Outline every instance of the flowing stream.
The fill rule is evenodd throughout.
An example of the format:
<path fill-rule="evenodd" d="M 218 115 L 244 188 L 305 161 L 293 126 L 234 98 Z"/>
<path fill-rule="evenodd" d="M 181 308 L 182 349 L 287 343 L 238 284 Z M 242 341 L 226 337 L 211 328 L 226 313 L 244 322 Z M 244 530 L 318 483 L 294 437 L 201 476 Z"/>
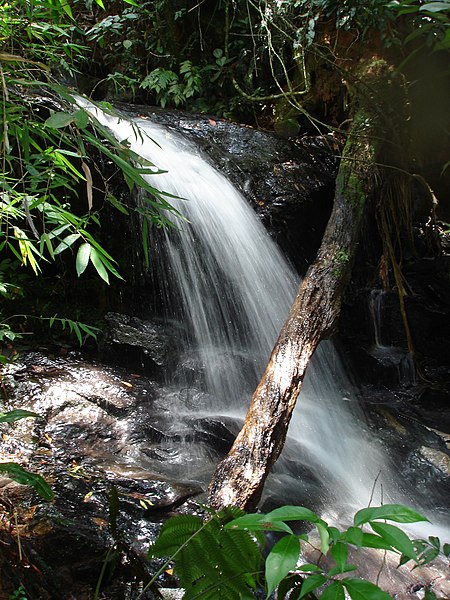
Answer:
<path fill-rule="evenodd" d="M 164 231 L 155 253 L 159 263 L 156 267 L 164 291 L 167 318 L 182 324 L 180 340 L 202 376 L 193 383 L 180 376 L 166 383 L 173 387 L 172 408 L 178 419 L 188 419 L 192 414 L 215 417 L 221 415 L 243 420 L 253 391 L 263 370 L 298 287 L 299 279 L 241 194 L 204 158 L 193 144 L 172 131 L 143 118 L 129 120 L 106 114 L 88 104 L 89 110 L 121 140 L 127 140 L 135 152 L 168 173 L 149 176 L 152 186 L 181 198 L 170 202 L 188 219 L 176 221 L 177 229 Z M 330 341 L 321 344 L 310 365 L 291 424 L 286 448 L 266 486 L 278 488 L 285 502 L 299 504 L 311 500 L 317 507 L 319 493 L 328 518 L 339 518 L 373 502 L 406 501 L 400 476 L 396 475 L 394 485 L 385 456 L 367 430 L 363 414 L 336 351 Z M 190 385 L 202 389 L 201 403 L 192 408 L 178 391 Z M 302 491 L 302 476 L 313 485 L 309 491 Z"/>

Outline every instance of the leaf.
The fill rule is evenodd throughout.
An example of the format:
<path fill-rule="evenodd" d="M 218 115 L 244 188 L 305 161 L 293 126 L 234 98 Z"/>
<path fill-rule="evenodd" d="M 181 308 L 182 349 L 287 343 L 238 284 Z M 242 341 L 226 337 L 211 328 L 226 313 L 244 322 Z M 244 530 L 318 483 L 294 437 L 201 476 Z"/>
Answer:
<path fill-rule="evenodd" d="M 75 233 L 77 234 L 71 234 L 65 238 L 60 243 L 54 250 L 54 254 L 58 254 L 67 249 L 77 240 L 80 238 L 80 233 Z"/>
<path fill-rule="evenodd" d="M 326 577 L 322 575 L 311 575 L 304 581 L 301 588 L 301 592 L 299 597 L 300 599 L 312 591 L 316 589 L 322 585 L 327 581 Z"/>
<path fill-rule="evenodd" d="M 300 555 L 300 540 L 294 535 L 288 535 L 279 540 L 272 549 L 266 559 L 265 570 L 265 574 L 267 586 L 267 595 L 269 596 L 281 581 L 287 576 L 289 572 L 295 569 Z"/>
<path fill-rule="evenodd" d="M 393 525 L 383 523 L 369 522 L 372 529 L 377 533 L 393 547 L 398 550 L 403 554 L 413 560 L 417 560 L 417 556 L 412 542 L 405 532 Z"/>
<path fill-rule="evenodd" d="M 267 515 L 258 514 L 248 514 L 233 520 L 225 525 L 225 529 L 234 529 L 238 530 L 245 529 L 252 531 L 281 531 L 293 534 L 291 528 L 283 522 L 272 522 L 267 520 Z"/>
<path fill-rule="evenodd" d="M 331 585 L 327 587 L 321 595 L 319 600 L 345 600 L 345 592 L 342 583 L 339 581 L 333 581 Z"/>
<path fill-rule="evenodd" d="M 77 275 L 80 276 L 85 270 L 88 264 L 91 252 L 91 245 L 88 243 L 84 243 L 80 245 L 77 253 L 76 262 L 76 267 Z"/>
<path fill-rule="evenodd" d="M 9 423 L 15 422 L 22 419 L 27 418 L 41 418 L 40 415 L 31 411 L 20 409 L 16 409 L 2 414 L 0 414 L 0 423 L 4 422 Z"/>
<path fill-rule="evenodd" d="M 354 525 L 357 526 L 370 521 L 381 519 L 382 520 L 389 520 L 401 523 L 412 523 L 422 521 L 428 521 L 428 519 L 419 513 L 406 506 L 398 504 L 386 504 L 379 507 L 371 507 L 363 509 L 357 512 L 354 517 Z"/>
<path fill-rule="evenodd" d="M 73 114 L 74 121 L 78 128 L 80 129 L 84 129 L 88 126 L 89 122 L 89 116 L 87 112 L 83 109 L 82 108 L 78 110 Z"/>
<path fill-rule="evenodd" d="M 294 521 L 301 520 L 308 521 L 314 523 L 318 522 L 319 518 L 314 512 L 307 508 L 299 506 L 283 506 L 272 511 L 265 516 L 268 521 Z"/>
<path fill-rule="evenodd" d="M 93 181 L 90 169 L 88 165 L 82 160 L 81 166 L 86 178 L 87 196 L 88 210 L 91 211 L 93 206 Z"/>
<path fill-rule="evenodd" d="M 98 274 L 105 282 L 109 284 L 109 277 L 106 269 L 103 263 L 101 255 L 95 247 L 91 247 L 90 255 L 90 259 Z"/>
<path fill-rule="evenodd" d="M 421 6 L 418 11 L 437 12 L 446 11 L 450 11 L 450 2 L 447 2 L 444 1 L 440 2 L 430 2 Z"/>
<path fill-rule="evenodd" d="M 348 555 L 348 548 L 346 544 L 342 542 L 338 542 L 331 547 L 331 552 L 333 557 L 337 564 L 338 568 L 343 569 L 346 563 Z"/>
<path fill-rule="evenodd" d="M 367 581 L 354 578 L 343 579 L 342 584 L 344 585 L 352 600 L 392 600 L 392 597 L 377 586 Z"/>
<path fill-rule="evenodd" d="M 0 472 L 6 473 L 15 481 L 23 485 L 30 485 L 46 500 L 51 502 L 54 498 L 54 494 L 50 487 L 41 476 L 27 471 L 16 463 L 11 462 L 7 463 L 0 463 Z"/>
<path fill-rule="evenodd" d="M 329 541 L 330 537 L 326 526 L 322 523 L 317 523 L 316 526 L 319 532 L 321 543 L 321 552 L 325 555 L 328 553 L 329 549 Z"/>
<path fill-rule="evenodd" d="M 66 126 L 74 121 L 74 115 L 66 112 L 55 112 L 45 121 L 44 126 L 56 129 L 62 128 Z"/>

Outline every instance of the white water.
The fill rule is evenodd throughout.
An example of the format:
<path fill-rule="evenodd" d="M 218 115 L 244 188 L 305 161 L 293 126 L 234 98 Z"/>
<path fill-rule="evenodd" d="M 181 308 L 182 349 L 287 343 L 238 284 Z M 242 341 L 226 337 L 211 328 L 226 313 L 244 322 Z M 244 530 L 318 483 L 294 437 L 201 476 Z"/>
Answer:
<path fill-rule="evenodd" d="M 297 289 L 298 279 L 241 194 L 205 160 L 190 142 L 146 119 L 133 119 L 133 126 L 126 120 L 107 115 L 89 106 L 96 117 L 111 129 L 119 140 L 127 140 L 134 151 L 169 173 L 150 176 L 152 186 L 183 198 L 171 202 L 190 222 L 177 221 L 178 231 L 166 231 L 165 250 L 158 251 L 167 261 L 163 267 L 165 294 L 171 301 L 172 318 L 184 319 L 191 353 L 197 355 L 205 370 L 205 405 L 196 408 L 196 414 L 244 416 L 253 390 L 262 372 Z M 290 428 L 291 448 L 279 462 L 273 477 L 282 487 L 290 477 L 282 471 L 290 461 L 306 465 L 325 489 L 329 490 L 333 508 L 327 511 L 329 517 L 347 515 L 371 502 L 405 500 L 394 493 L 402 487 L 399 481 L 393 484 L 381 452 L 365 430 L 364 419 L 338 356 L 331 343 L 320 345 L 310 366 Z M 189 406 L 178 407 L 181 417 L 189 414 Z M 371 498 L 375 481 L 378 492 Z"/>

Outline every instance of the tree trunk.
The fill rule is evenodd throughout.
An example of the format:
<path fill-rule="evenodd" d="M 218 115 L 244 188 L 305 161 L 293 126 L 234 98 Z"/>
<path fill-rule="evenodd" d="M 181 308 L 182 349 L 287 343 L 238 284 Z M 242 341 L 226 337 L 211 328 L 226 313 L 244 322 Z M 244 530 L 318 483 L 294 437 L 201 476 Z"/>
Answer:
<path fill-rule="evenodd" d="M 355 117 L 343 154 L 336 184 L 334 206 L 315 262 L 310 266 L 274 348 L 265 372 L 254 394 L 243 427 L 227 457 L 219 464 L 209 487 L 209 502 L 212 507 L 218 509 L 228 505 L 236 505 L 245 509 L 254 508 L 259 500 L 266 477 L 283 448 L 290 419 L 303 381 L 308 363 L 319 342 L 332 334 L 340 312 L 343 292 L 348 281 L 360 233 L 365 204 L 374 184 L 374 148 L 369 129 L 370 116 L 360 108 Z"/>

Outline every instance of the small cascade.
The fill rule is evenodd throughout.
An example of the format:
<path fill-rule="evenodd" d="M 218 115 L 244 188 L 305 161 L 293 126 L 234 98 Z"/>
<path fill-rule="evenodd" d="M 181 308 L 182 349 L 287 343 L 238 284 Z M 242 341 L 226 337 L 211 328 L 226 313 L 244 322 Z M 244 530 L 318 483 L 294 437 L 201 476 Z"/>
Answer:
<path fill-rule="evenodd" d="M 371 355 L 384 367 L 391 368 L 395 371 L 397 382 L 404 387 L 410 387 L 417 384 L 417 379 L 415 366 L 413 357 L 406 347 L 406 341 L 401 339 L 395 339 L 395 335 L 392 328 L 389 327 L 387 316 L 391 312 L 398 313 L 398 307 L 393 308 L 390 304 L 393 298 L 393 295 L 383 290 L 375 289 L 371 291 L 369 298 L 369 308 L 372 320 L 374 337 L 374 343 L 370 351 Z"/>
<path fill-rule="evenodd" d="M 170 201 L 188 220 L 176 222 L 177 230 L 164 232 L 154 253 L 158 258 L 157 272 L 166 301 L 166 317 L 179 325 L 181 347 L 194 366 L 192 370 L 203 375 L 193 381 L 184 375 L 181 360 L 178 372 L 168 374 L 166 395 L 172 418 L 177 420 L 177 428 L 184 427 L 187 447 L 183 457 L 177 452 L 171 463 L 181 475 L 207 482 L 218 458 L 189 447 L 192 418 L 223 417 L 241 422 L 247 410 L 253 389 L 261 375 L 299 284 L 298 278 L 241 194 L 204 158 L 193 144 L 169 130 L 140 118 L 129 120 L 106 114 L 90 105 L 85 104 L 104 125 L 108 126 L 119 140 L 127 140 L 135 152 L 167 172 L 151 177 L 151 185 L 180 198 Z M 285 502 L 301 504 L 311 499 L 310 507 L 325 506 L 329 518 L 347 516 L 370 502 L 404 501 L 405 486 L 399 473 L 392 477 L 383 451 L 367 430 L 363 414 L 341 362 L 331 342 L 320 344 L 310 365 L 291 424 L 286 447 L 266 487 L 278 487 L 278 498 Z M 376 346 L 382 349 L 381 310 L 375 293 L 373 308 Z M 312 485 L 308 492 L 300 491 L 301 486 L 309 481 Z"/>

